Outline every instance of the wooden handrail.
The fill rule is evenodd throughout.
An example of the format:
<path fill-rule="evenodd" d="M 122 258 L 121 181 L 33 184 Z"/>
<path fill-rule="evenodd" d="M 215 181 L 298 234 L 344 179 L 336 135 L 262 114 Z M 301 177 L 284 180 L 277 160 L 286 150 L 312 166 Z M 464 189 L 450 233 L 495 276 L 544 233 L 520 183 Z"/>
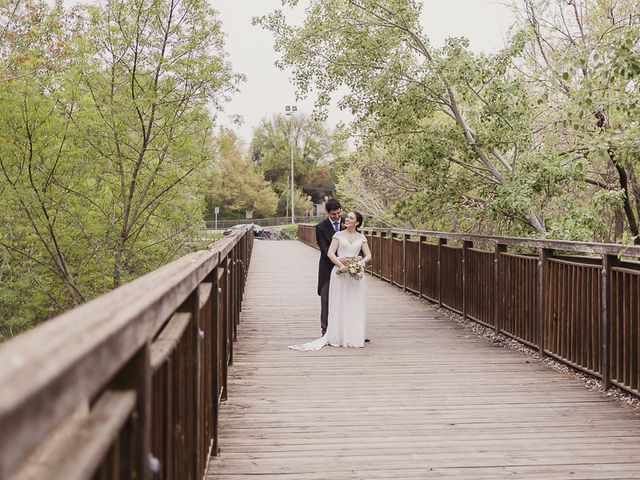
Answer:
<path fill-rule="evenodd" d="M 154 373 L 167 359 L 170 353 L 174 351 L 179 341 L 182 337 L 191 320 L 191 314 L 187 312 L 177 312 L 172 316 L 167 325 L 154 340 L 151 346 L 150 355 L 150 367 Z"/>
<path fill-rule="evenodd" d="M 151 345 L 154 339 L 177 312 L 189 312 L 191 326 L 182 329 L 182 338 L 172 347 L 178 352 L 172 362 L 185 363 L 196 389 L 206 375 L 214 377 L 207 362 L 219 362 L 228 352 L 231 342 L 227 328 L 217 329 L 227 334 L 226 342 L 219 342 L 215 337 L 217 323 L 238 323 L 242 295 L 253 239 L 250 227 L 243 227 L 232 236 L 221 239 L 206 250 L 191 253 L 146 275 L 40 325 L 0 347 L 0 478 L 8 478 L 22 466 L 33 452 L 45 442 L 50 434 L 63 425 L 83 402 L 96 403 L 105 390 L 133 388 L 137 396 L 135 438 L 126 439 L 135 446 L 136 465 L 127 465 L 132 471 L 128 474 L 142 480 L 149 477 L 149 457 L 154 456 L 162 462 L 172 460 L 161 458 L 161 452 L 151 452 L 149 444 L 155 375 L 150 367 Z M 217 267 L 226 264 L 231 257 L 235 266 L 224 273 L 223 286 L 218 286 Z M 193 450 L 202 442 L 209 444 L 211 439 L 185 439 L 185 445 Z M 213 287 L 217 293 L 200 302 L 199 291 L 211 293 Z M 166 360 L 173 354 L 164 351 L 161 356 Z M 181 471 L 179 478 L 193 478 Z M 217 358 L 205 358 L 205 351 Z M 189 397 L 188 402 L 198 403 L 197 399 Z M 204 282 L 210 283 L 202 289 L 198 288 Z M 200 347 L 202 342 L 212 348 Z M 198 468 L 202 475 L 202 461 Z M 220 385 L 226 382 L 217 378 Z M 214 347 L 219 344 L 224 351 Z"/>
<path fill-rule="evenodd" d="M 430 237 L 432 238 L 454 240 L 461 242 L 468 241 L 489 245 L 498 244 L 536 249 L 543 248 L 562 251 L 627 256 L 640 258 L 640 246 L 631 245 L 574 241 L 546 239 L 537 239 L 522 237 L 509 237 L 478 235 L 445 232 L 404 229 L 374 228 L 365 227 L 361 230 L 366 234 L 392 234 Z"/>
<path fill-rule="evenodd" d="M 46 451 L 40 452 L 38 462 L 27 466 L 12 480 L 37 480 L 45 478 L 91 478 L 92 474 L 99 465 L 131 414 L 136 404 L 136 393 L 130 390 L 106 391 L 92 408 L 90 413 L 77 421 L 70 424 L 67 433 L 73 441 L 48 442 Z"/>
<path fill-rule="evenodd" d="M 640 258 L 640 246 L 619 244 L 574 241 L 546 239 L 538 239 L 522 237 L 505 237 L 433 231 L 424 231 L 420 230 L 365 227 L 361 231 L 368 235 L 382 234 L 389 235 L 402 235 L 452 240 L 462 242 L 469 241 L 475 243 L 492 245 L 497 244 L 518 247 L 536 249 L 543 248 L 561 251 L 626 256 Z M 299 224 L 300 230 L 315 228 L 313 224 Z"/>
<path fill-rule="evenodd" d="M 455 233 L 398 229 L 364 228 L 363 232 L 369 240 L 374 259 L 368 269 L 372 275 L 480 323 L 536 349 L 540 352 L 601 379 L 605 390 L 613 384 L 640 397 L 640 251 L 640 247 L 628 245 L 474 235 Z M 317 248 L 314 225 L 300 225 L 298 234 L 301 241 Z M 524 255 L 508 252 L 508 247 L 534 249 L 536 253 Z M 448 245 L 449 240 L 456 240 L 461 246 Z M 479 244 L 486 249 L 473 248 Z"/>

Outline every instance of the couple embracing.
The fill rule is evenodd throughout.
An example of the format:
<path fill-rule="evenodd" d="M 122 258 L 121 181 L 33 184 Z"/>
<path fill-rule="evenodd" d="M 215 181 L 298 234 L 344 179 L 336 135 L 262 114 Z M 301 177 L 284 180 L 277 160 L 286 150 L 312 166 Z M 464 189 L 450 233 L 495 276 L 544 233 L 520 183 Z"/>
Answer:
<path fill-rule="evenodd" d="M 329 217 L 316 226 L 316 240 L 321 253 L 318 274 L 318 293 L 321 298 L 321 321 L 322 337 L 304 344 L 288 347 L 295 350 L 308 351 L 321 350 L 325 345 L 347 347 L 364 347 L 366 332 L 366 285 L 364 275 L 364 267 L 371 259 L 371 253 L 366 238 L 360 231 L 363 221 L 362 215 L 357 212 L 350 212 L 343 218 L 341 214 L 341 205 L 336 199 L 329 199 L 325 205 Z"/>

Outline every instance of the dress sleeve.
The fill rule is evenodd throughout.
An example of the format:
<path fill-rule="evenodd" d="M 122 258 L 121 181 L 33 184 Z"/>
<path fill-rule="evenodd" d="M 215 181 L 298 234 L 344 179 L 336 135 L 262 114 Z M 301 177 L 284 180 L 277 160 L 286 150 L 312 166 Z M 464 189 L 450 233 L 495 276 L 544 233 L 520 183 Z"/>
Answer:
<path fill-rule="evenodd" d="M 361 234 L 362 238 L 362 243 L 365 244 L 363 243 L 368 243 L 368 241 L 365 235 L 363 234 Z"/>

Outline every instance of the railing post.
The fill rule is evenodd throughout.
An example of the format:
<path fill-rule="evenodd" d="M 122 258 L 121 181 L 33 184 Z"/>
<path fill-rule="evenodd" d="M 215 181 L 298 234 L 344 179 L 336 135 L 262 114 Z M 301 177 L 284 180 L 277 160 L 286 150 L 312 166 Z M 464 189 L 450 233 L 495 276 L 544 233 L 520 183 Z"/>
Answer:
<path fill-rule="evenodd" d="M 148 341 L 134 356 L 116 377 L 112 383 L 114 389 L 131 390 L 136 391 L 136 406 L 131 419 L 132 426 L 131 431 L 131 439 L 128 444 L 131 464 L 123 467 L 133 468 L 133 472 L 127 472 L 134 478 L 141 480 L 148 480 L 150 476 L 151 440 L 151 381 L 152 373 L 150 363 L 150 341 Z M 123 463 L 128 461 L 123 458 Z"/>
<path fill-rule="evenodd" d="M 540 248 L 538 254 L 538 266 L 537 303 L 538 313 L 537 311 L 538 333 L 538 338 L 539 354 L 544 356 L 545 342 L 545 331 L 544 327 L 545 321 L 545 310 L 547 285 L 546 281 L 547 261 L 552 252 L 548 249 Z"/>
<path fill-rule="evenodd" d="M 407 267 L 406 258 L 406 248 L 407 234 L 402 234 L 402 269 L 403 286 L 402 284 L 403 293 L 406 292 L 406 285 L 407 281 L 406 274 L 406 265 Z"/>
<path fill-rule="evenodd" d="M 219 410 L 220 406 L 218 385 L 222 385 L 222 380 L 219 375 L 220 356 L 224 354 L 219 349 L 220 344 L 218 324 L 220 320 L 218 317 L 219 312 L 218 307 L 219 295 L 218 291 L 219 285 L 217 268 L 214 268 L 208 276 L 208 281 L 212 282 L 212 287 L 210 297 L 210 331 L 213 338 L 211 340 L 211 355 L 210 359 L 211 377 L 211 383 L 210 400 L 213 404 L 212 432 L 212 455 L 217 457 L 219 448 L 218 441 L 218 436 Z"/>
<path fill-rule="evenodd" d="M 200 334 L 199 295 L 199 289 L 197 287 L 178 310 L 190 313 L 190 321 L 185 333 L 186 344 L 184 361 L 185 387 L 184 398 L 186 402 L 183 411 L 182 433 L 184 441 L 184 451 L 185 457 L 191 464 L 179 466 L 179 468 L 186 468 L 192 472 L 186 475 L 186 478 L 197 478 L 201 459 L 200 444 L 201 420 L 200 416 L 201 412 L 200 398 L 201 388 L 201 366 L 200 359 L 202 338 Z"/>
<path fill-rule="evenodd" d="M 219 353 L 222 357 L 221 367 L 222 365 L 222 395 L 221 400 L 227 400 L 228 396 L 228 392 L 227 388 L 228 382 L 228 368 L 230 355 L 229 353 L 232 342 L 228 328 L 227 313 L 228 305 L 226 301 L 227 277 L 224 265 L 226 258 L 220 258 L 217 270 L 217 283 L 218 287 L 217 292 L 218 317 L 217 321 L 220 322 L 222 338 L 221 341 L 223 351 Z"/>
<path fill-rule="evenodd" d="M 447 239 L 443 238 L 438 238 L 437 259 L 437 270 L 438 292 L 438 304 L 441 308 L 442 304 L 442 269 L 441 265 L 442 261 L 442 247 L 447 244 Z"/>
<path fill-rule="evenodd" d="M 394 264 L 395 266 L 394 245 L 395 239 L 397 236 L 397 234 L 393 233 L 389 228 L 390 238 L 391 262 L 391 266 L 389 274 L 390 282 L 391 285 L 395 284 L 394 283 Z"/>
<path fill-rule="evenodd" d="M 237 337 L 238 339 L 237 333 L 238 327 L 240 323 L 240 309 L 241 305 L 240 288 L 240 281 L 239 258 L 239 251 L 234 247 L 234 253 L 232 259 L 232 265 L 234 280 L 234 324 L 236 325 L 235 330 L 236 334 L 235 337 L 237 341 Z"/>
<path fill-rule="evenodd" d="M 462 248 L 462 279 L 463 301 L 462 309 L 463 311 L 463 320 L 467 320 L 468 311 L 468 303 L 467 298 L 468 290 L 467 286 L 469 281 L 469 276 L 468 272 L 470 263 L 469 260 L 468 250 L 473 247 L 473 241 L 464 241 Z"/>
<path fill-rule="evenodd" d="M 601 355 L 600 353 L 601 361 L 602 383 L 604 391 L 610 390 L 611 385 L 610 352 L 610 343 L 611 339 L 610 330 L 610 276 L 611 268 L 617 260 L 615 256 L 603 254 L 602 258 L 601 283 L 601 304 L 600 308 L 601 326 Z"/>
<path fill-rule="evenodd" d="M 368 266 L 371 276 L 374 276 L 374 266 L 375 258 L 374 245 L 375 241 L 374 240 L 375 233 L 372 229 L 370 232 L 370 239 L 369 246 L 371 253 L 371 259 Z"/>
<path fill-rule="evenodd" d="M 237 285 L 237 277 L 236 272 L 237 272 L 235 259 L 237 253 L 234 247 L 229 253 L 228 271 L 230 275 L 231 282 L 230 289 L 230 297 L 232 322 L 234 335 L 232 340 L 237 341 L 238 320 L 239 318 L 238 313 L 237 292 L 238 294 Z"/>
<path fill-rule="evenodd" d="M 384 237 L 382 232 L 378 232 L 378 236 L 379 240 L 377 243 L 378 243 L 378 256 L 380 264 L 378 277 L 382 280 L 383 262 L 383 241 Z"/>
<path fill-rule="evenodd" d="M 502 269 L 502 263 L 500 259 L 502 253 L 507 251 L 506 245 L 500 244 L 496 244 L 494 258 L 494 323 L 496 335 L 500 332 L 501 327 L 502 305 L 502 293 L 500 290 L 500 282 L 503 274 Z"/>
<path fill-rule="evenodd" d="M 422 298 L 423 293 L 422 266 L 423 261 L 422 254 L 423 246 L 422 248 L 423 242 L 427 241 L 427 236 L 420 236 L 418 246 L 418 267 L 417 272 L 418 270 L 418 298 Z"/>
<path fill-rule="evenodd" d="M 233 366 L 233 361 L 234 347 L 233 343 L 237 340 L 236 335 L 236 328 L 233 321 L 233 301 L 232 297 L 233 283 L 233 279 L 231 275 L 230 260 L 230 254 L 227 255 L 224 260 L 225 278 L 225 294 L 224 298 L 225 306 L 225 320 L 228 326 L 229 338 L 228 364 Z"/>

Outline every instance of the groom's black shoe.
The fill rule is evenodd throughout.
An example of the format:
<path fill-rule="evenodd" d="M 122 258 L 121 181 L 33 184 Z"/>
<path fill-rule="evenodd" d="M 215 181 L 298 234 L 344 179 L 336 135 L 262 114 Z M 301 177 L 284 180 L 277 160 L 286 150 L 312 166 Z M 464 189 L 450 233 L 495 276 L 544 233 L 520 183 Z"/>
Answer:
<path fill-rule="evenodd" d="M 323 337 L 324 336 L 326 332 L 326 330 L 322 330 L 321 332 Z"/>
<path fill-rule="evenodd" d="M 370 343 L 370 339 L 369 338 L 365 338 L 365 343 Z"/>

